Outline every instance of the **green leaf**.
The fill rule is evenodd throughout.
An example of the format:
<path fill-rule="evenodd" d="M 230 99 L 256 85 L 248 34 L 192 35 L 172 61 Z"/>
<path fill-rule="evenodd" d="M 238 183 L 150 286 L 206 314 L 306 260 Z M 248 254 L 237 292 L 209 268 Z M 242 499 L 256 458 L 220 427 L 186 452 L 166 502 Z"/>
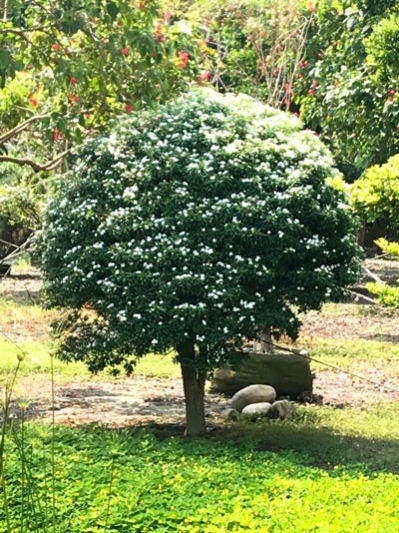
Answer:
<path fill-rule="evenodd" d="M 10 61 L 10 54 L 8 50 L 4 49 L 0 49 L 0 69 L 5 70 L 7 67 Z"/>
<path fill-rule="evenodd" d="M 85 23 L 83 19 L 75 19 L 77 20 L 63 21 L 61 24 L 61 31 L 67 35 L 71 35 L 75 34 L 85 26 Z"/>
<path fill-rule="evenodd" d="M 108 2 L 106 8 L 108 13 L 114 21 L 119 13 L 119 11 L 118 6 L 112 1 Z"/>

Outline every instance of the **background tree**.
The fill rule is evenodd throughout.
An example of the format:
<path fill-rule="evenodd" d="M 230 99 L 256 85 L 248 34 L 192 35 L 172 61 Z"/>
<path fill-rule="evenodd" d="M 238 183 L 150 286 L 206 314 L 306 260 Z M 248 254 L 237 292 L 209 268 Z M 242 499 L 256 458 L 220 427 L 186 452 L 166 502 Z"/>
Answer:
<path fill-rule="evenodd" d="M 192 76 L 192 69 L 196 69 L 196 44 L 190 39 L 190 26 L 174 22 L 174 14 L 156 0 L 127 3 L 119 0 L 88 2 L 80 0 L 44 1 L 40 3 L 32 2 L 23 5 L 18 2 L 10 3 L 0 25 L 0 83 L 2 87 L 3 99 L 1 108 L 3 128 L 11 129 L 34 114 L 45 115 L 38 121 L 50 140 L 80 140 L 84 131 L 105 124 L 108 119 L 118 113 L 128 113 L 138 108 L 163 100 L 185 85 Z"/>
<path fill-rule="evenodd" d="M 313 4 L 313 18 L 304 62 L 297 76 L 294 101 L 300 106 L 302 118 L 311 128 L 320 132 L 321 139 L 329 146 L 350 181 L 354 180 L 371 164 L 382 164 L 399 150 L 397 76 L 395 69 L 398 28 L 397 16 L 399 4 L 393 0 L 374 2 L 359 0 L 343 0 L 339 1 L 319 0 Z"/>
<path fill-rule="evenodd" d="M 45 178 L 62 164 L 71 147 L 81 142 L 87 136 L 102 129 L 110 118 L 131 113 L 140 108 L 153 105 L 190 86 L 193 79 L 199 82 L 197 60 L 201 51 L 192 36 L 190 25 L 182 20 L 178 20 L 171 9 L 158 0 L 128 2 L 117 0 L 84 1 L 80 0 L 49 0 L 26 2 L 10 0 L 1 4 L 0 26 L 0 217 L 4 220 L 8 219 L 12 208 L 11 218 L 29 223 L 27 229 L 36 228 L 42 201 L 51 191 L 51 182 Z M 18 198 L 29 199 L 29 222 L 23 202 L 17 202 Z M 12 170 L 11 163 L 25 167 L 21 172 Z"/>
<path fill-rule="evenodd" d="M 60 354 L 67 358 L 84 359 L 93 371 L 123 362 L 130 371 L 135 356 L 142 356 L 150 351 L 164 353 L 173 348 L 181 366 L 186 400 L 188 434 L 195 435 L 205 430 L 203 396 L 206 374 L 224 362 L 235 358 L 244 339 L 254 339 L 261 329 L 270 328 L 276 336 L 284 332 L 295 339 L 300 325 L 298 313 L 317 308 L 327 299 L 337 300 L 342 297 L 345 285 L 355 280 L 358 267 L 358 249 L 356 243 L 356 225 L 343 195 L 328 183 L 328 178 L 336 173 L 330 156 L 320 141 L 310 132 L 304 132 L 298 120 L 243 96 L 235 97 L 197 91 L 157 110 L 142 112 L 119 124 L 108 134 L 90 139 L 81 149 L 70 173 L 61 180 L 59 190 L 47 208 L 43 250 L 43 264 L 47 294 L 51 304 L 72 309 L 67 330 L 61 338 Z"/>
<path fill-rule="evenodd" d="M 243 93 L 253 96 L 276 108 L 289 109 L 292 93 L 291 89 L 298 68 L 303 58 L 307 32 L 311 18 L 303 0 L 288 1 L 274 0 L 227 0 L 222 2 L 215 0 L 190 2 L 175 0 L 176 13 L 184 14 L 196 30 L 196 34 L 202 37 L 201 45 L 203 54 L 203 66 L 202 77 L 210 81 L 219 92 Z"/>

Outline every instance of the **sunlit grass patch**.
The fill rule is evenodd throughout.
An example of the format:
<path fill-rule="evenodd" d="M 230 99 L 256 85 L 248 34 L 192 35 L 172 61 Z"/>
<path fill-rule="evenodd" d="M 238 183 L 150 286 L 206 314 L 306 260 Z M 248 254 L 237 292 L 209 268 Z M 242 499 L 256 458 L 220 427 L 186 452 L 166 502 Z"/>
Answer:
<path fill-rule="evenodd" d="M 180 366 L 173 361 L 173 354 L 163 355 L 149 354 L 138 360 L 135 370 L 135 374 L 145 375 L 149 377 L 173 378 L 181 376 Z"/>
<path fill-rule="evenodd" d="M 20 366 L 19 372 L 19 376 L 26 376 L 35 373 L 39 373 L 50 374 L 51 368 L 51 359 L 50 355 L 51 349 L 51 345 L 43 342 L 35 341 L 26 341 L 22 342 L 17 345 L 3 338 L 0 338 L 0 376 L 5 376 L 14 369 L 17 362 L 17 357 L 23 353 L 23 359 Z M 89 376 L 90 374 L 83 363 L 76 362 L 70 363 L 65 363 L 54 357 L 54 369 L 56 373 L 69 376 L 85 375 Z"/>
<path fill-rule="evenodd" d="M 343 339 L 324 339 L 310 338 L 312 339 L 301 338 L 300 343 L 301 348 L 308 350 L 311 356 L 318 360 L 347 369 L 352 369 L 359 371 L 364 367 L 369 367 L 375 365 L 383 365 L 390 372 L 397 373 L 399 366 L 399 347 L 395 343 L 378 341 Z M 319 370 L 326 367 L 315 360 L 311 362 L 312 369 Z"/>

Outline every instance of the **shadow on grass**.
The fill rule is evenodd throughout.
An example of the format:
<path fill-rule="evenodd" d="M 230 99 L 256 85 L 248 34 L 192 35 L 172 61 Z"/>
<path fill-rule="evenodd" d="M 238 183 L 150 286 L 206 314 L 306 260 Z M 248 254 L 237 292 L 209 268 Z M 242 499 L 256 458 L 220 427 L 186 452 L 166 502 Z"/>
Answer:
<path fill-rule="evenodd" d="M 269 451 L 277 453 L 288 450 L 307 457 L 307 464 L 326 470 L 334 470 L 335 465 L 347 466 L 353 469 L 363 471 L 399 473 L 399 441 L 383 439 L 371 439 L 337 434 L 326 428 L 304 427 L 293 422 L 287 423 L 280 423 L 276 421 L 266 421 L 251 428 L 247 425 L 237 425 L 237 427 L 213 426 L 205 438 L 214 441 L 221 443 L 232 441 L 239 445 L 249 437 L 253 440 L 257 451 Z M 183 431 L 183 427 L 170 428 L 166 425 L 158 425 L 146 426 L 159 438 L 164 438 Z M 186 436 L 183 440 L 189 440 Z"/>

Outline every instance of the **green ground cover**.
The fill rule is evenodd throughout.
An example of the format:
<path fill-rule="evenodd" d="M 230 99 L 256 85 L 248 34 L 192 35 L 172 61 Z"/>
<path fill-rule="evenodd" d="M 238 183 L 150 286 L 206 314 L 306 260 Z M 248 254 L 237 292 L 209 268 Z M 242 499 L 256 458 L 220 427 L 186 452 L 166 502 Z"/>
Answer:
<path fill-rule="evenodd" d="M 59 533 L 130 532 L 188 532 L 192 533 L 257 532 L 321 532 L 325 533 L 364 532 L 382 533 L 399 531 L 399 483 L 396 475 L 387 469 L 380 470 L 377 463 L 345 465 L 329 461 L 317 467 L 311 454 L 299 454 L 285 449 L 277 453 L 262 449 L 262 439 L 246 438 L 234 442 L 202 439 L 195 441 L 177 438 L 159 439 L 146 431 L 126 430 L 118 432 L 89 427 L 82 429 L 55 428 L 53 441 L 50 429 L 31 425 L 25 431 L 23 444 L 18 432 L 18 446 L 10 438 L 6 450 L 6 471 L 9 496 L 9 518 L 13 531 L 52 531 L 52 471 L 51 450 L 54 442 L 55 531 Z M 21 448 L 28 461 L 29 468 L 21 467 Z M 1 524 L 6 522 L 3 508 L 0 512 Z M 331 456 L 328 447 L 323 453 L 325 460 Z M 264 431 L 273 432 L 271 424 L 265 424 Z M 25 524 L 21 530 L 22 515 Z"/>

